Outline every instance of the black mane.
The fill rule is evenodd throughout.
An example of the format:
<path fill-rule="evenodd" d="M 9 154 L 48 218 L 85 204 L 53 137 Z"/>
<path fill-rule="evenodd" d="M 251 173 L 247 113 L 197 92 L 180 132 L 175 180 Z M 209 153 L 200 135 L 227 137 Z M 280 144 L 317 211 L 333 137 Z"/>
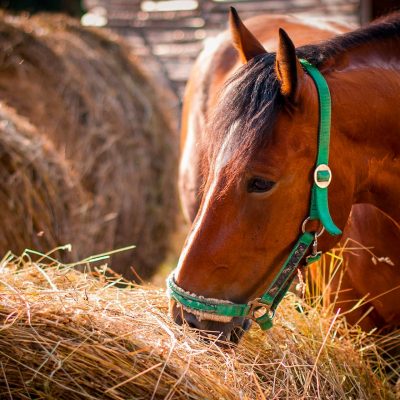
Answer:
<path fill-rule="evenodd" d="M 212 169 L 221 146 L 225 142 L 225 148 L 233 154 L 230 170 L 231 179 L 238 174 L 256 151 L 266 145 L 275 122 L 276 117 L 284 102 L 280 90 L 280 85 L 274 70 L 275 58 L 275 53 L 268 53 L 256 57 L 239 69 L 236 73 L 227 83 L 221 94 L 219 105 L 210 120 L 208 127 L 210 135 L 213 139 L 208 145 L 209 162 Z M 305 59 L 317 67 L 321 67 L 327 60 L 364 44 L 400 36 L 400 13 L 394 13 L 367 26 L 335 37 L 322 43 L 303 46 L 296 49 L 297 57 Z M 229 143 L 226 143 L 226 135 L 234 125 L 236 134 L 230 136 Z"/>
<path fill-rule="evenodd" d="M 353 31 L 335 37 L 319 44 L 302 46 L 297 49 L 298 56 L 306 59 L 317 67 L 321 66 L 325 61 L 345 52 L 365 44 L 377 41 L 381 41 L 393 37 L 400 36 L 400 12 L 397 12 L 385 17 L 378 19 L 365 27 L 362 27 Z"/>

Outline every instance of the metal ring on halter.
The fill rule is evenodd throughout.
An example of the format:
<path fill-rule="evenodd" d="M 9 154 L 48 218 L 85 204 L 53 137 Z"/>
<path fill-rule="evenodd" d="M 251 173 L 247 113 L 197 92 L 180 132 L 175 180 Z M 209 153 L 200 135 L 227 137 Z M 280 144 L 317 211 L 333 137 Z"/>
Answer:
<path fill-rule="evenodd" d="M 275 310 L 270 308 L 267 304 L 263 303 L 260 302 L 261 298 L 257 298 L 247 303 L 250 307 L 250 309 L 248 315 L 249 318 L 255 320 L 266 314 L 268 314 L 272 320 L 275 314 Z M 261 313 L 263 314 L 257 316 L 256 312 Z"/>
<path fill-rule="evenodd" d="M 309 217 L 308 217 L 303 221 L 302 228 L 302 232 L 305 233 L 306 231 L 306 227 L 307 223 L 312 219 Z M 315 232 L 315 238 L 317 238 L 321 236 L 324 233 L 325 229 L 323 225 L 322 226 L 319 232 Z"/>

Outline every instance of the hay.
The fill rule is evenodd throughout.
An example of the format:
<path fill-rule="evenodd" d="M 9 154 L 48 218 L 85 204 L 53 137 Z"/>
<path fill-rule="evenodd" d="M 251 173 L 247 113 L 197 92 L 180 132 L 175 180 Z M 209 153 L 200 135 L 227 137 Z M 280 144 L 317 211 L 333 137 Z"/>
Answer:
<path fill-rule="evenodd" d="M 140 287 L 116 288 L 117 279 L 104 278 L 104 270 L 98 269 L 94 276 L 55 264 L 45 267 L 41 263 L 31 262 L 26 252 L 21 258 L 9 257 L 0 264 L 0 316 L 1 324 L 0 347 L 0 397 L 18 399 L 32 398 L 81 399 L 148 399 L 152 398 L 183 399 L 261 399 L 272 398 L 299 399 L 392 399 L 394 395 L 380 374 L 382 361 L 377 354 L 377 346 L 356 332 L 351 332 L 343 319 L 308 306 L 292 295 L 285 299 L 278 313 L 275 328 L 263 334 L 257 327 L 251 329 L 237 348 L 222 349 L 213 342 L 209 343 L 199 340 L 197 332 L 176 326 L 167 316 L 167 302 L 163 290 Z M 296 312 L 294 305 L 303 308 L 303 313 Z"/>
<path fill-rule="evenodd" d="M 0 101 L 12 108 L 52 143 L 57 152 L 67 161 L 70 169 L 78 179 L 89 200 L 85 205 L 88 224 L 74 237 L 68 237 L 66 242 L 72 242 L 76 257 L 132 244 L 138 245 L 135 251 L 122 254 L 114 260 L 114 268 L 129 278 L 133 277 L 129 267 L 133 265 L 138 273 L 145 278 L 149 277 L 164 258 L 168 245 L 169 235 L 173 231 L 176 211 L 176 189 L 177 141 L 161 104 L 163 94 L 155 90 L 123 44 L 110 32 L 81 27 L 77 22 L 64 16 L 42 15 L 29 18 L 1 15 L 0 20 Z M 18 253 L 31 244 L 14 235 L 16 241 L 0 249 L 3 253 L 10 248 Z M 51 250 L 41 245 L 43 251 Z M 120 265 L 127 269 L 117 269 Z"/>
<path fill-rule="evenodd" d="M 0 236 L 0 249 L 5 249 L 11 244 L 18 249 L 18 244 L 24 243 L 37 248 L 53 248 L 75 236 L 81 224 L 84 224 L 84 209 L 79 208 L 86 203 L 85 196 L 75 176 L 71 173 L 67 162 L 63 160 L 46 138 L 41 136 L 29 122 L 15 113 L 15 111 L 0 104 L 0 219 L 1 223 Z"/>

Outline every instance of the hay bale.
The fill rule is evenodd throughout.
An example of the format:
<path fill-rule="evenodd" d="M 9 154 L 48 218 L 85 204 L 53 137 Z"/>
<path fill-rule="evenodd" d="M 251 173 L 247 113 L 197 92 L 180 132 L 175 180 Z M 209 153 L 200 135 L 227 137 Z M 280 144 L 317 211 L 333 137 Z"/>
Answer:
<path fill-rule="evenodd" d="M 138 398 L 143 399 L 257 399 L 275 398 L 296 399 L 392 399 L 393 394 L 381 375 L 383 360 L 375 353 L 379 344 L 370 343 L 356 331 L 351 332 L 343 319 L 307 305 L 294 296 L 285 298 L 276 318 L 276 326 L 265 334 L 256 327 L 252 328 L 237 348 L 222 349 L 212 342 L 206 343 L 198 338 L 196 332 L 175 325 L 167 315 L 167 302 L 164 291 L 142 287 L 117 288 L 99 269 L 96 277 L 57 265 L 45 268 L 37 263 L 26 263 L 20 270 L 21 258 L 11 258 L 2 262 L 0 286 L 0 398 L 24 398 L 91 399 L 95 398 L 110 399 Z M 295 304 L 304 308 L 304 313 L 295 312 Z"/>
<path fill-rule="evenodd" d="M 81 27 L 76 21 L 63 16 L 41 15 L 29 18 L 3 15 L 0 19 L 0 97 L 4 103 L 13 108 L 47 138 L 67 161 L 90 198 L 91 206 L 86 215 L 90 222 L 76 238 L 68 238 L 78 254 L 92 254 L 132 244 L 137 246 L 135 251 L 118 256 L 113 263 L 115 269 L 131 279 L 130 265 L 144 278 L 149 277 L 164 258 L 168 245 L 169 235 L 174 228 L 176 208 L 176 190 L 177 140 L 161 104 L 163 94 L 155 90 L 123 44 L 111 32 Z M 92 239 L 82 247 L 82 236 Z"/>
<path fill-rule="evenodd" d="M 86 203 L 85 195 L 76 177 L 70 173 L 70 168 L 67 162 L 63 160 L 46 137 L 41 136 L 31 124 L 13 110 L 0 104 L 0 219 L 1 223 L 0 236 L 0 247 L 3 251 L 8 248 L 21 252 L 25 247 L 52 249 L 58 246 L 77 234 L 79 228 L 84 222 L 85 215 L 81 205 Z"/>

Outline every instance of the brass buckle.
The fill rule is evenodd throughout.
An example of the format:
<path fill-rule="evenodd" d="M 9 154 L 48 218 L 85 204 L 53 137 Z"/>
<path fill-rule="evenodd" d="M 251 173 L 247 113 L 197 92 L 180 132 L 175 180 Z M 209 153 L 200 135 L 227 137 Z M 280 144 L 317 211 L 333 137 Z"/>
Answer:
<path fill-rule="evenodd" d="M 275 310 L 271 309 L 270 306 L 266 305 L 266 304 L 261 302 L 261 298 L 257 298 L 253 300 L 252 300 L 247 303 L 250 307 L 248 314 L 249 318 L 255 321 L 260 318 L 267 314 L 272 320 L 275 314 Z"/>
<path fill-rule="evenodd" d="M 314 171 L 314 181 L 316 185 L 320 188 L 326 188 L 330 185 L 332 177 L 332 173 L 330 167 L 326 164 L 321 164 L 317 166 Z M 329 172 L 329 177 L 328 181 L 319 181 L 318 178 L 318 172 L 322 172 L 325 171 Z"/>

